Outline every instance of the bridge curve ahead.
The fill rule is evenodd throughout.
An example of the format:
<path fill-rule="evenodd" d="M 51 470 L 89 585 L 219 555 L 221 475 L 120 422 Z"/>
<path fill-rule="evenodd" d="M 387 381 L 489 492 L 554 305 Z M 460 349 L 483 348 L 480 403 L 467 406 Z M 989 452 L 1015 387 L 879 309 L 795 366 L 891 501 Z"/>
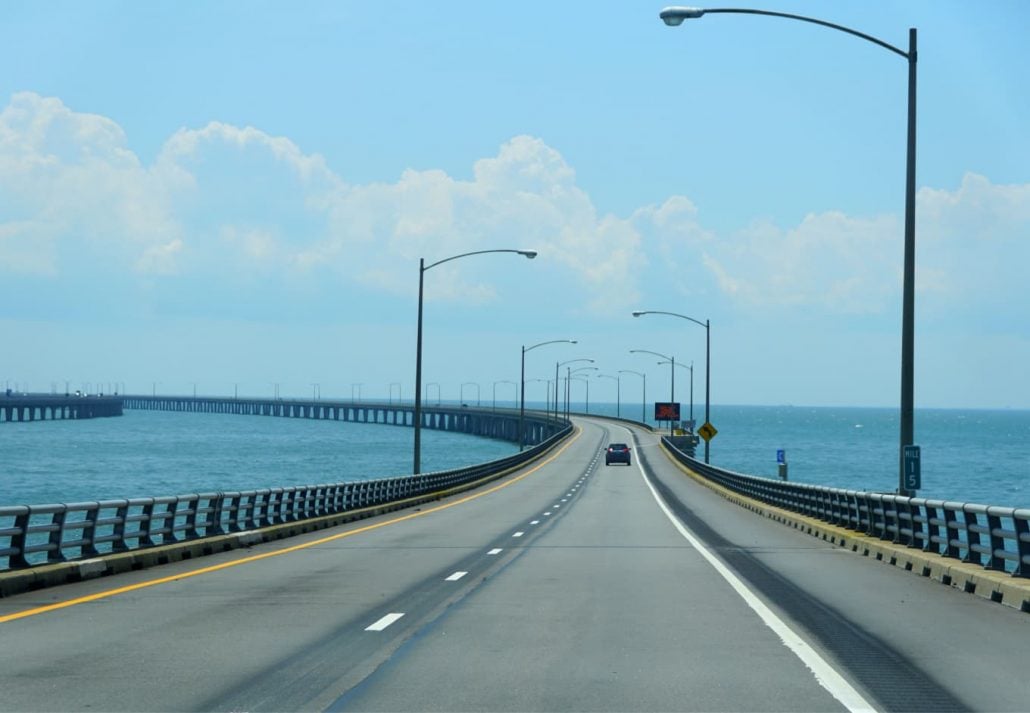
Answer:
<path fill-rule="evenodd" d="M 636 427 L 593 418 L 576 418 L 577 434 L 547 458 L 474 492 L 315 533 L 136 572 L 0 599 L 0 710 L 677 710 L 1024 710 L 1030 693 L 1024 666 L 1030 657 L 1027 615 L 879 563 L 749 512 L 693 481 L 661 450 L 656 435 Z M 610 440 L 632 443 L 632 466 L 605 466 L 602 449 Z"/>

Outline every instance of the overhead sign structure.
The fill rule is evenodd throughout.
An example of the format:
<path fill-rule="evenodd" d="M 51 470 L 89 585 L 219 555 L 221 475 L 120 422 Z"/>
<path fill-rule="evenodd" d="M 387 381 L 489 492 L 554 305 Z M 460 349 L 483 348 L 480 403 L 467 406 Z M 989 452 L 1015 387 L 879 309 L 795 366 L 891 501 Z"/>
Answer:
<path fill-rule="evenodd" d="M 707 422 L 698 429 L 698 433 L 706 442 L 708 442 L 717 435 L 718 431 L 710 422 Z"/>
<path fill-rule="evenodd" d="M 680 421 L 680 403 L 676 402 L 655 402 L 654 417 L 656 421 Z"/>

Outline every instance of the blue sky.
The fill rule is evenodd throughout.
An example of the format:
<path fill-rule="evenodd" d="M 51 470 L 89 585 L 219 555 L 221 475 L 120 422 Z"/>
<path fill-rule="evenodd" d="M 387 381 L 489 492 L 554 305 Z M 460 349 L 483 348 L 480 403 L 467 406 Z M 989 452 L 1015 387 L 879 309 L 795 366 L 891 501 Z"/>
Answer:
<path fill-rule="evenodd" d="M 647 371 L 649 392 L 667 394 L 669 369 L 629 349 L 655 350 L 697 367 L 696 395 L 703 389 L 704 329 L 673 317 L 630 317 L 635 308 L 676 312 L 712 322 L 712 403 L 897 406 L 900 392 L 901 273 L 904 195 L 906 62 L 880 47 L 832 30 L 776 18 L 712 15 L 668 29 L 658 19 L 661 2 L 298 2 L 10 2 L 0 34 L 0 380 L 33 390 L 119 383 L 129 391 L 270 394 L 340 396 L 386 397 L 395 382 L 412 398 L 418 265 L 476 249 L 533 248 L 537 260 L 499 254 L 466 258 L 426 272 L 425 381 L 440 384 L 444 398 L 458 398 L 463 383 L 478 383 L 483 400 L 510 397 L 522 345 L 573 337 L 579 344 L 545 346 L 528 354 L 527 378 L 551 379 L 556 360 L 593 358 L 601 373 Z M 820 17 L 906 48 L 909 26 L 919 29 L 916 369 L 916 407 L 1030 408 L 1030 177 L 1029 4 L 1022 2 L 782 2 L 756 7 Z M 615 400 L 615 383 L 601 379 L 591 384 L 591 400 Z M 623 398 L 639 399 L 639 379 L 623 375 Z M 686 402 L 686 372 L 677 376 L 677 397 Z M 528 398 L 541 399 L 544 386 L 533 381 Z"/>

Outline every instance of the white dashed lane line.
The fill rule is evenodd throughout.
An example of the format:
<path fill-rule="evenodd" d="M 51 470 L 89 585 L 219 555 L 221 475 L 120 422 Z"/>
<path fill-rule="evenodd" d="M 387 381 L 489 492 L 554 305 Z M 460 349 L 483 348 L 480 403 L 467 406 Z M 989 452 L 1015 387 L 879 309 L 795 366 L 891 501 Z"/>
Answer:
<path fill-rule="evenodd" d="M 377 621 L 365 629 L 367 631 L 382 631 L 404 616 L 404 613 L 390 613 Z"/>
<path fill-rule="evenodd" d="M 539 524 L 540 521 L 539 520 L 535 520 L 530 522 L 530 525 L 535 525 Z"/>
<path fill-rule="evenodd" d="M 458 581 L 469 573 L 466 571 L 457 571 L 452 574 L 445 579 L 445 581 Z"/>
<path fill-rule="evenodd" d="M 524 534 L 524 532 L 520 531 L 516 532 L 513 535 L 514 538 L 519 538 L 523 536 Z"/>
<path fill-rule="evenodd" d="M 502 552 L 504 550 L 501 548 L 495 548 L 490 550 L 487 554 L 490 555 L 496 555 Z"/>

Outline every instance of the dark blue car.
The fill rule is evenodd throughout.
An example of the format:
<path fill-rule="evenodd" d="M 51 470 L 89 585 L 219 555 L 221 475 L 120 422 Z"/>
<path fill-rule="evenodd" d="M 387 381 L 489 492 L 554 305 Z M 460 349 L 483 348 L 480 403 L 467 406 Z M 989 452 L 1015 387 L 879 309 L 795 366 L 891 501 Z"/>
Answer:
<path fill-rule="evenodd" d="M 606 466 L 615 463 L 624 463 L 627 465 L 631 465 L 630 447 L 624 443 L 610 443 L 606 451 L 605 458 Z"/>

